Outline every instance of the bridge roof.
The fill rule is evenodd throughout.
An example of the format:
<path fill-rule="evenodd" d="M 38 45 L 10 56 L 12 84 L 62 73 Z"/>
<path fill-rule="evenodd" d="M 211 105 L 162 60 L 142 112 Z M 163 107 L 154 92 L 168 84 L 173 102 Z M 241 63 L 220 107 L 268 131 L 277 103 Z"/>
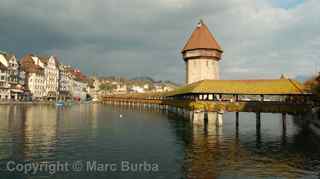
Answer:
<path fill-rule="evenodd" d="M 307 94 L 305 90 L 303 85 L 298 82 L 299 81 L 288 79 L 271 79 L 269 80 L 205 80 L 201 81 L 179 88 L 172 92 L 168 93 L 168 96 L 181 95 L 179 94 L 204 93 L 229 94 L 241 94 L 246 95 L 244 94 L 253 95 L 296 95 Z"/>

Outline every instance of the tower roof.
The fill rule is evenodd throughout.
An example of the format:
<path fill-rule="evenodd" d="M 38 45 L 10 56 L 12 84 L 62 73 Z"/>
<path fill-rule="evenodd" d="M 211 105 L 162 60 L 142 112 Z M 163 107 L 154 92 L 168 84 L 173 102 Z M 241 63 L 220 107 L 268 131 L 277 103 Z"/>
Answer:
<path fill-rule="evenodd" d="M 201 19 L 196 28 L 193 32 L 191 36 L 188 41 L 184 47 L 182 51 L 183 52 L 190 50 L 201 49 L 208 49 L 217 50 L 222 52 L 222 49 L 209 30 L 202 20 Z"/>

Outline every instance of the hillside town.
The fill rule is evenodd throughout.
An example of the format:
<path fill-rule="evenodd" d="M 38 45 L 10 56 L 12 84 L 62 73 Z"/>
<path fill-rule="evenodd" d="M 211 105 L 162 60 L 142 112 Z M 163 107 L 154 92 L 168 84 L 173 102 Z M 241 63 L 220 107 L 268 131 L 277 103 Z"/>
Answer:
<path fill-rule="evenodd" d="M 62 64 L 57 57 L 50 55 L 46 56 L 42 55 L 36 55 L 31 53 L 24 55 L 19 61 L 15 54 L 0 51 L 0 101 L 45 101 L 68 100 L 84 101 L 87 100 L 94 100 L 98 101 L 103 95 L 110 94 L 136 93 L 155 92 L 160 92 L 169 91 L 175 89 L 176 85 L 170 82 L 158 82 L 151 79 L 140 79 L 128 80 L 124 78 L 116 77 L 106 77 L 88 76 L 81 72 L 81 70 L 68 65 Z"/>

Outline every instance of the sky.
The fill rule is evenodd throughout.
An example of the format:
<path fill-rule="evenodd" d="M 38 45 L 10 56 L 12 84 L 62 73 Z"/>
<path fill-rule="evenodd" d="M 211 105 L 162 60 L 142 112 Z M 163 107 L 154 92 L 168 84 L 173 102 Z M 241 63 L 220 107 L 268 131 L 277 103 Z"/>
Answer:
<path fill-rule="evenodd" d="M 33 0 L 0 0 L 0 50 L 15 53 L 19 58 L 28 53 L 57 56 L 62 63 L 69 64 L 81 69 L 85 74 L 108 75 L 117 75 L 126 77 L 149 76 L 159 80 L 171 80 L 182 84 L 185 80 L 185 65 L 180 52 L 199 20 L 203 19 L 222 47 L 224 51 L 220 64 L 220 75 L 222 79 L 230 79 L 279 78 L 282 73 L 292 78 L 301 75 L 310 76 L 320 69 L 320 0 L 159 0 L 155 1 L 145 0 L 57 0 L 53 1 Z"/>

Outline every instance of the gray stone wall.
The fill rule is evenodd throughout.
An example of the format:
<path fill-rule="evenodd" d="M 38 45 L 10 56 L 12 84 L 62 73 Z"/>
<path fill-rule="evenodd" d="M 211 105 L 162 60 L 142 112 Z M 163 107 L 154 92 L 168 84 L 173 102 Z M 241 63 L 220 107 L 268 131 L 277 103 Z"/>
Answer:
<path fill-rule="evenodd" d="M 213 80 L 217 80 L 220 78 L 219 75 L 219 66 L 218 61 L 211 59 L 189 59 L 186 63 L 186 69 L 187 75 L 186 73 L 187 84 L 189 84 L 202 80 L 207 80 L 205 79 Z"/>

